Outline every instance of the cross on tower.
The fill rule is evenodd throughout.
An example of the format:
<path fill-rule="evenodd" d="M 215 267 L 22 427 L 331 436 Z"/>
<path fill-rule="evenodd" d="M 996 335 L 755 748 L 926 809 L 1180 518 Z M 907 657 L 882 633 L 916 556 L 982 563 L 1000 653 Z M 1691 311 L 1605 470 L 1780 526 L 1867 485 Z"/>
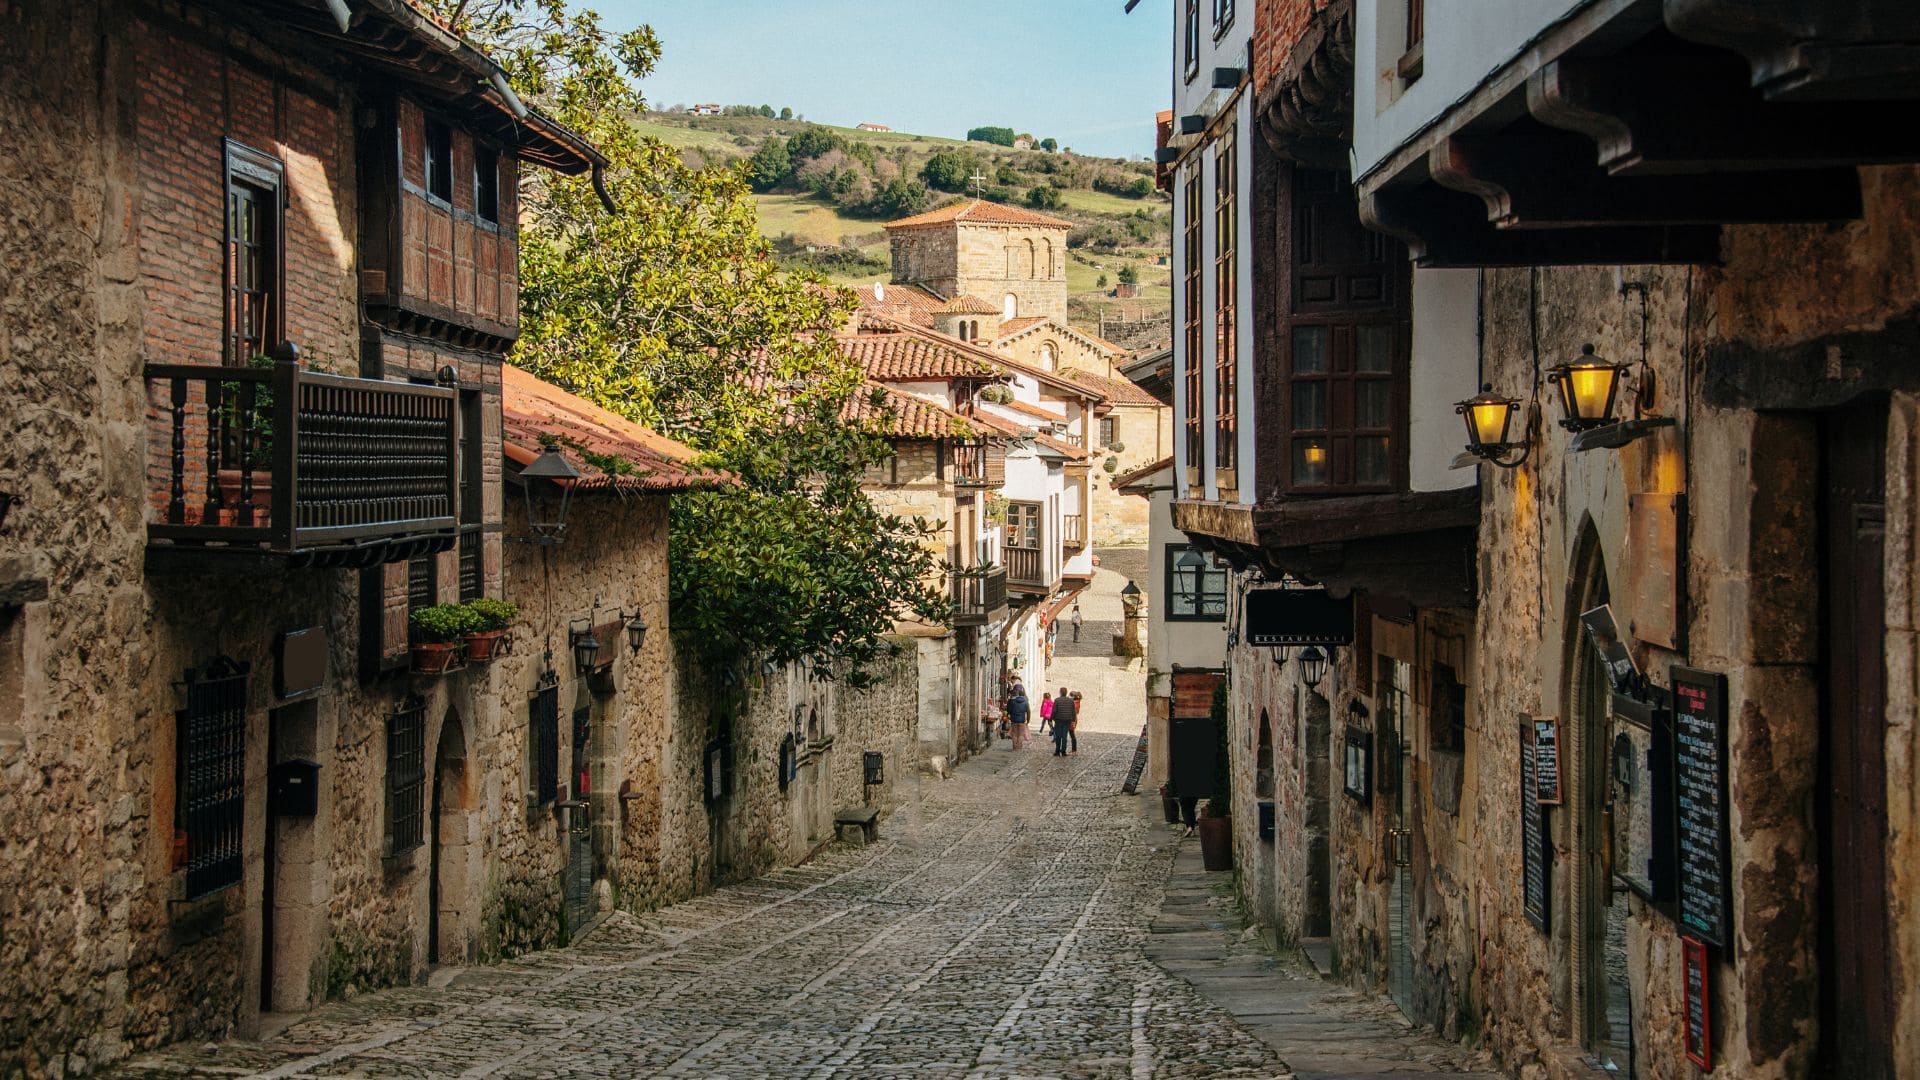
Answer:
<path fill-rule="evenodd" d="M 968 178 L 973 182 L 976 200 L 982 198 L 982 186 L 986 177 L 977 170 Z"/>

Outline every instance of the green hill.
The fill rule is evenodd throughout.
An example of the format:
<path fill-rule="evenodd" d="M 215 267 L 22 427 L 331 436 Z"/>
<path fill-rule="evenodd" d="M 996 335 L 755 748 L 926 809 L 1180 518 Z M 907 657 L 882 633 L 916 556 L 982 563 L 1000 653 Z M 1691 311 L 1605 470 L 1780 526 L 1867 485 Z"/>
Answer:
<path fill-rule="evenodd" d="M 850 284 L 886 280 L 889 264 L 883 222 L 972 193 L 971 176 L 983 176 L 982 195 L 999 201 L 1040 207 L 1072 222 L 1068 275 L 1074 321 L 1093 328 L 1102 320 L 1137 320 L 1165 313 L 1171 297 L 1169 270 L 1160 260 L 1170 248 L 1171 210 L 1167 195 L 1152 188 L 1151 163 L 1007 147 L 899 132 L 877 132 L 756 116 L 652 112 L 635 121 L 638 131 L 677 148 L 691 165 L 740 165 L 755 175 L 761 232 L 775 242 L 776 256 L 787 265 L 812 265 L 831 279 Z M 1125 301 L 1111 296 L 1122 269 L 1130 265 L 1139 279 L 1139 296 Z M 754 157 L 774 139 L 779 144 L 760 159 Z M 927 165 L 938 154 L 939 165 L 930 175 Z"/>

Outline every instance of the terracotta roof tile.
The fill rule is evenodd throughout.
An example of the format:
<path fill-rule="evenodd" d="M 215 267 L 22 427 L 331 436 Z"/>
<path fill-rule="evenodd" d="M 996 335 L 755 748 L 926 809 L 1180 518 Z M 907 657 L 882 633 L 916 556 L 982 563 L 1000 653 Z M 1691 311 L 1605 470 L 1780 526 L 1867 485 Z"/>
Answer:
<path fill-rule="evenodd" d="M 1037 406 L 1016 400 L 994 404 L 998 407 L 1008 409 L 1035 418 L 1057 423 L 1067 423 L 1067 418 L 1064 414 L 1050 412 Z"/>
<path fill-rule="evenodd" d="M 1112 478 L 1111 485 L 1116 490 L 1124 488 L 1140 481 L 1162 470 L 1172 467 L 1174 458 L 1170 456 L 1118 475 Z"/>
<path fill-rule="evenodd" d="M 1002 309 L 988 301 L 976 296 L 970 294 L 956 297 L 940 309 L 943 314 L 969 314 L 998 315 Z"/>
<path fill-rule="evenodd" d="M 871 322 L 870 315 L 893 319 L 929 328 L 933 326 L 934 317 L 946 308 L 948 301 L 919 286 L 888 283 L 883 286 L 863 285 L 855 288 L 859 306 L 855 321 L 856 328 L 865 328 L 863 324 Z"/>
<path fill-rule="evenodd" d="M 894 332 L 890 333 L 863 333 L 837 338 L 848 353 L 862 364 L 869 378 L 884 381 L 910 381 L 976 377 L 991 378 L 1003 374 L 995 365 L 970 352 L 959 342 L 946 343 L 939 335 Z"/>
<path fill-rule="evenodd" d="M 908 228 L 962 222 L 977 224 L 998 224 L 1069 229 L 1075 227 L 1073 222 L 1023 208 L 977 199 L 963 199 L 934 210 L 886 223 L 885 229 Z"/>
<path fill-rule="evenodd" d="M 1049 321 L 1047 316 L 1032 316 L 1030 317 L 1020 317 L 1004 322 L 1000 327 L 996 335 L 996 340 L 1003 339 L 1017 334 L 1026 329 Z"/>
<path fill-rule="evenodd" d="M 555 440 L 558 450 L 583 477 L 577 484 L 582 489 L 668 492 L 736 483 L 730 474 L 695 466 L 696 451 L 508 364 L 502 367 L 503 452 L 507 458 L 524 467 L 540 454 L 544 440 Z"/>
<path fill-rule="evenodd" d="M 863 424 L 876 433 L 897 438 L 945 439 L 965 437 L 970 433 L 965 418 L 937 404 L 873 381 L 868 381 L 841 412 L 847 422 Z"/>
<path fill-rule="evenodd" d="M 1104 396 L 1109 404 L 1159 406 L 1163 403 L 1129 380 L 1123 379 L 1110 379 L 1080 370 L 1063 368 L 1060 373 L 1077 383 L 1098 391 Z"/>

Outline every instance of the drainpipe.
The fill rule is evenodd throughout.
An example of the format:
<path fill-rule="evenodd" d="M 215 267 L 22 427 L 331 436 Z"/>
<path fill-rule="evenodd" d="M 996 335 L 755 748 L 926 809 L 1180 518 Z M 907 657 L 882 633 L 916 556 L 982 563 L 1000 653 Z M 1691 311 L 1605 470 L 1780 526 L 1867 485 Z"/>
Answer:
<path fill-rule="evenodd" d="M 352 17 L 352 13 L 345 0 L 326 0 L 326 4 L 332 14 L 341 34 L 349 33 Z"/>
<path fill-rule="evenodd" d="M 515 118 L 524 122 L 528 116 L 528 109 L 510 87 L 501 71 L 496 68 L 489 73 L 489 81 Z M 330 3 L 341 4 L 343 0 L 330 0 Z"/>

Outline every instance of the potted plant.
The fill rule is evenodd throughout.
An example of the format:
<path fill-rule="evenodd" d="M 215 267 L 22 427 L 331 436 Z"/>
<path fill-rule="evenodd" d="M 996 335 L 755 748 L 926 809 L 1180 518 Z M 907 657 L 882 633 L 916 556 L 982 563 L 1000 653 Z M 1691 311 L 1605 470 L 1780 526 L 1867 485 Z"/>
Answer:
<path fill-rule="evenodd" d="M 466 635 L 479 627 L 479 617 L 464 604 L 439 604 L 413 612 L 410 618 L 414 641 L 412 645 L 413 671 L 426 674 L 440 674 L 458 666 L 464 653 Z"/>
<path fill-rule="evenodd" d="M 1215 685 L 1210 715 L 1215 722 L 1217 743 L 1213 792 L 1198 823 L 1204 868 L 1209 871 L 1224 871 L 1233 869 L 1233 853 L 1231 807 L 1231 792 L 1232 780 L 1229 755 L 1227 690 L 1223 680 Z"/>
<path fill-rule="evenodd" d="M 250 409 L 244 402 L 245 384 L 237 380 L 222 382 L 219 418 L 228 447 L 221 459 L 226 466 L 218 469 L 216 475 L 222 506 L 230 510 L 271 509 L 273 482 L 274 391 L 272 382 L 255 383 Z M 272 356 L 261 354 L 249 359 L 247 369 L 271 371 L 276 362 Z M 243 473 L 249 474 L 250 500 L 242 506 Z M 247 443 L 240 443 L 244 423 Z"/>
<path fill-rule="evenodd" d="M 506 643 L 506 635 L 518 611 L 517 606 L 504 600 L 482 597 L 469 602 L 465 606 L 475 618 L 477 628 L 464 636 L 467 659 L 477 661 L 491 661 Z"/>

